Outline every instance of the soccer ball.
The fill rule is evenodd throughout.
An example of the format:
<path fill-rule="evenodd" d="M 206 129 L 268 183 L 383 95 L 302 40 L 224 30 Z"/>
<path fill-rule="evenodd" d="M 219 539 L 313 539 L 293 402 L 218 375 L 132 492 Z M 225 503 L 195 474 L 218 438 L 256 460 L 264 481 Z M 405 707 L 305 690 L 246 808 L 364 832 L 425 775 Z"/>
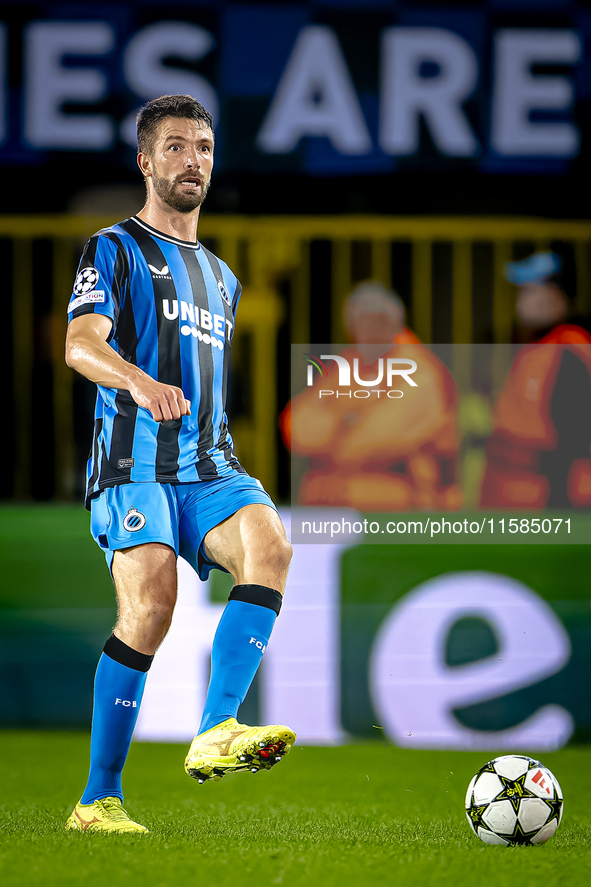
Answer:
<path fill-rule="evenodd" d="M 471 781 L 467 790 L 465 803 L 467 819 L 474 833 L 485 843 L 509 846 L 543 844 L 553 835 L 561 821 L 563 809 L 563 796 L 559 783 L 551 772 L 538 761 L 523 755 L 506 755 L 494 759 L 481 768 Z"/>

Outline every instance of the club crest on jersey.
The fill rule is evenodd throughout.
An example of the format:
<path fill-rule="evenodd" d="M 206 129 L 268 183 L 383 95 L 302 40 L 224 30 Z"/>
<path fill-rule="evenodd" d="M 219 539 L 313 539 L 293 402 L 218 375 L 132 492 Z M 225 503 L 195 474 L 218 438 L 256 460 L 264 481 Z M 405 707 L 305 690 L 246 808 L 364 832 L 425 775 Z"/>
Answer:
<path fill-rule="evenodd" d="M 83 296 L 95 289 L 100 277 L 99 271 L 94 266 L 90 266 L 80 271 L 76 278 L 73 291 L 76 296 Z"/>
<path fill-rule="evenodd" d="M 221 279 L 217 278 L 217 283 L 218 289 L 223 300 L 231 307 L 231 300 L 229 295 Z"/>
<path fill-rule="evenodd" d="M 136 508 L 132 507 L 127 513 L 123 521 L 123 527 L 130 532 L 136 532 L 142 529 L 146 523 L 146 517 L 140 512 Z"/>
<path fill-rule="evenodd" d="M 150 270 L 154 279 L 172 279 L 170 272 L 169 266 L 166 264 L 160 269 L 149 263 L 148 262 L 148 267 Z"/>

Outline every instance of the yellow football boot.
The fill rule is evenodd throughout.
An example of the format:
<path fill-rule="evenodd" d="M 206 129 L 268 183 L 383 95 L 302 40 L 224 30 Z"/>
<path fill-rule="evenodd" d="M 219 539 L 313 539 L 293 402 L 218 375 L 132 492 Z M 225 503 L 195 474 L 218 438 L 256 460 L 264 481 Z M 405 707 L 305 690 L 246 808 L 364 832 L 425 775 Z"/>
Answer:
<path fill-rule="evenodd" d="M 147 828 L 133 821 L 123 807 L 120 799 L 115 797 L 107 797 L 86 805 L 79 802 L 65 824 L 66 830 L 86 832 L 99 832 L 117 834 L 148 834 Z"/>
<path fill-rule="evenodd" d="M 278 725 L 251 727 L 238 723 L 234 717 L 227 720 L 194 738 L 185 761 L 185 769 L 188 775 L 198 780 L 200 784 L 212 779 L 217 781 L 228 773 L 239 772 L 257 772 L 262 769 L 270 769 L 288 753 L 296 739 L 296 735 L 289 727 Z"/>

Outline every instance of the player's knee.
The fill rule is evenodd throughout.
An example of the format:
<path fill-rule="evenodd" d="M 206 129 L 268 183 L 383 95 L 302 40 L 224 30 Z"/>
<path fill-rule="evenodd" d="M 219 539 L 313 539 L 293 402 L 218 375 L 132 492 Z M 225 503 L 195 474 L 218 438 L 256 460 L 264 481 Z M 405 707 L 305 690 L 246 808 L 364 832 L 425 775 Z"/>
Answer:
<path fill-rule="evenodd" d="M 150 626 L 150 629 L 159 634 L 166 634 L 171 624 L 175 604 L 171 601 L 147 601 L 143 608 L 142 620 L 146 625 Z"/>
<path fill-rule="evenodd" d="M 274 568 L 279 573 L 284 572 L 289 566 L 293 553 L 292 547 L 288 540 L 283 535 L 277 534 L 271 543 L 265 549 L 265 558 L 268 564 Z"/>
<path fill-rule="evenodd" d="M 291 544 L 285 537 L 283 540 L 283 561 L 286 569 L 289 567 L 291 560 L 293 556 L 293 549 Z"/>

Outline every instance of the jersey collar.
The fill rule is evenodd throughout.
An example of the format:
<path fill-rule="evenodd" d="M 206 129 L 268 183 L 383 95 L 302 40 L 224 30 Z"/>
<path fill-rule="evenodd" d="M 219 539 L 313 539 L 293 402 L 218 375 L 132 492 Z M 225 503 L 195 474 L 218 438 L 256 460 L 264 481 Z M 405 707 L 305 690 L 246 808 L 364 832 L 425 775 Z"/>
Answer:
<path fill-rule="evenodd" d="M 153 236 L 170 243 L 183 247 L 198 250 L 202 247 L 199 242 L 191 242 L 182 240 L 163 233 L 154 228 L 138 218 L 137 216 L 132 216 L 130 220 L 145 230 Z"/>

